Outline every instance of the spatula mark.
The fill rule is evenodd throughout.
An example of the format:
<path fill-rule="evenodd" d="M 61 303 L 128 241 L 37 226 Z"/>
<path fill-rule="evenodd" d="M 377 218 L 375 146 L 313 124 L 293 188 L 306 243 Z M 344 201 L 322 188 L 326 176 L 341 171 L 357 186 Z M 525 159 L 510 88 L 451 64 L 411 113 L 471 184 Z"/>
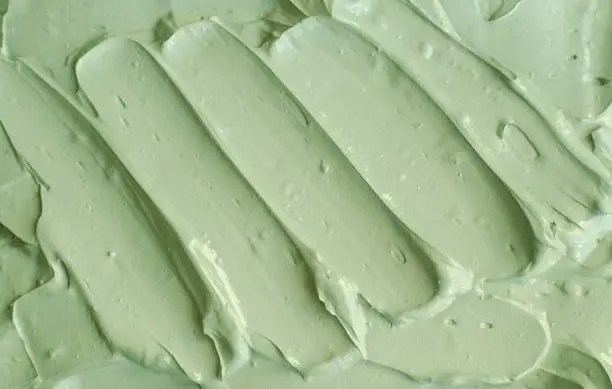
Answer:
<path fill-rule="evenodd" d="M 495 21 L 507 15 L 515 9 L 523 0 L 476 0 L 476 5 L 479 11 L 482 16 L 486 21 L 491 22 Z"/>
<path fill-rule="evenodd" d="M 542 363 L 541 369 L 547 372 L 577 384 L 584 388 L 597 388 L 608 389 L 612 388 L 612 383 L 600 361 L 599 361 L 589 352 L 584 351 L 568 345 L 560 344 L 553 344 L 548 355 Z"/>

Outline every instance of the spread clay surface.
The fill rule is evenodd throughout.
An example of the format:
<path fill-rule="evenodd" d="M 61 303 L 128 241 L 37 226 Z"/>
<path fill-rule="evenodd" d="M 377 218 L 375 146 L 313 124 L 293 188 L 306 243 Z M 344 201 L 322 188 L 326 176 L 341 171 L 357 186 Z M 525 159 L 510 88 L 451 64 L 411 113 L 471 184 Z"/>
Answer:
<path fill-rule="evenodd" d="M 612 389 L 612 96 L 611 5 L 603 0 L 133 0 L 95 2 L 82 0 L 0 0 L 0 389 L 318 389 Z"/>

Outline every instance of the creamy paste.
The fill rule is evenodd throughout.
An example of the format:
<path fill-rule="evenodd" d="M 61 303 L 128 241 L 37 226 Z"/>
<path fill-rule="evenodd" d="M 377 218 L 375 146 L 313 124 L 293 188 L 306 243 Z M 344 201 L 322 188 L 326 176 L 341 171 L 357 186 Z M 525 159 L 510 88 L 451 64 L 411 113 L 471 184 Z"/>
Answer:
<path fill-rule="evenodd" d="M 602 0 L 176 0 L 96 2 L 77 0 L 1 0 L 0 117 L 0 389 L 207 388 L 242 389 L 386 388 L 391 389 L 612 389 L 612 121 L 611 5 Z"/>

